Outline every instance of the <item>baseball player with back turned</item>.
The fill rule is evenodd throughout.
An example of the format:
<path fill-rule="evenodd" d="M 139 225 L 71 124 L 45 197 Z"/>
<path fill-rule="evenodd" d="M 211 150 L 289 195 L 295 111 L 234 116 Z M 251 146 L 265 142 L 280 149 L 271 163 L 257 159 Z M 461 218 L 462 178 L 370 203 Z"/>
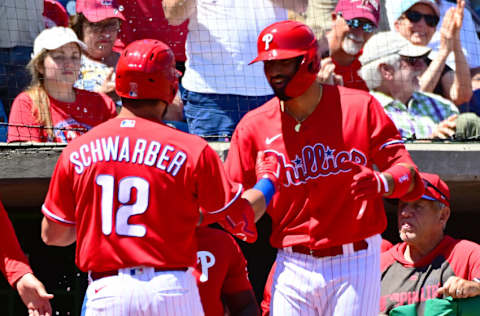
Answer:
<path fill-rule="evenodd" d="M 100 125 L 75 140 L 65 148 L 58 160 L 43 207 L 42 238 L 47 245 L 66 246 L 76 241 L 76 264 L 83 271 L 89 271 L 89 284 L 86 295 L 86 315 L 204 315 L 195 279 L 190 268 L 195 266 L 197 241 L 194 233 L 198 224 L 206 224 L 229 217 L 230 228 L 235 232 L 241 232 L 237 227 L 249 227 L 242 221 L 245 217 L 253 223 L 254 215 L 264 212 L 270 197 L 275 191 L 279 165 L 276 159 L 260 156 L 257 166 L 259 182 L 256 188 L 244 191 L 241 184 L 231 183 L 225 175 L 222 163 L 214 150 L 201 138 L 178 131 L 163 124 L 161 119 L 167 106 L 173 99 L 178 89 L 178 76 L 172 51 L 163 42 L 152 40 L 139 40 L 126 47 L 118 61 L 116 77 L 116 92 L 122 99 L 123 106 L 119 116 Z M 255 237 L 253 233 L 246 237 Z"/>
<path fill-rule="evenodd" d="M 276 95 L 272 100 L 250 112 L 241 120 L 234 133 L 225 168 L 231 179 L 251 188 L 255 183 L 255 157 L 259 151 L 276 155 L 283 166 L 284 179 L 267 210 L 272 219 L 272 233 L 270 240 L 273 247 L 278 248 L 270 308 L 272 315 L 326 315 L 359 316 L 378 315 L 380 288 L 380 234 L 387 226 L 381 197 L 416 199 L 423 193 L 423 184 L 396 128 L 377 101 L 366 92 L 337 86 L 322 85 L 316 81 L 319 64 L 316 39 L 310 28 L 300 22 L 284 21 L 270 25 L 260 33 L 257 44 L 258 56 L 252 62 L 263 61 L 265 74 Z M 379 171 L 373 169 L 375 164 Z"/>

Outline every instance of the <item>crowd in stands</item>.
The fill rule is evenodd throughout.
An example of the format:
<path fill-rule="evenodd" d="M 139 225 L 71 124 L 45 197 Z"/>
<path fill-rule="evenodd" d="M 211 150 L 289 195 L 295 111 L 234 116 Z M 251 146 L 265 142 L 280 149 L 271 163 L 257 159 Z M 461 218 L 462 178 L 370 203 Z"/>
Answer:
<path fill-rule="evenodd" d="M 450 140 L 480 140 L 480 42 L 477 30 L 480 20 L 473 1 L 421 0 L 217 0 L 76 0 L 75 12 L 68 11 L 58 0 L 3 0 L 0 6 L 0 142 L 54 142 L 67 143 L 95 126 L 116 116 L 122 103 L 115 91 L 115 68 L 124 48 L 133 41 L 146 38 L 159 40 L 169 45 L 174 54 L 181 85 L 179 91 L 164 116 L 164 121 L 173 127 L 205 138 L 210 141 L 229 141 L 240 119 L 249 111 L 258 107 L 275 96 L 265 77 L 262 63 L 250 64 L 257 52 L 257 36 L 267 25 L 292 18 L 301 19 L 312 28 L 318 40 L 321 67 L 317 80 L 326 84 L 368 91 L 378 100 L 405 140 L 445 139 Z M 480 258 L 477 245 L 445 236 L 443 230 L 450 215 L 449 189 L 437 175 L 422 174 L 425 184 L 433 186 L 418 202 L 399 202 L 398 221 L 403 244 L 393 246 L 382 258 L 382 312 L 387 313 L 401 305 L 411 305 L 411 301 L 398 299 L 401 292 L 424 291 L 420 283 L 399 283 L 398 274 L 418 273 L 439 256 L 445 259 L 447 274 L 441 275 L 444 286 L 437 293 L 460 298 L 480 296 L 480 282 L 469 277 L 480 274 Z M 474 252 L 469 272 L 461 267 L 460 251 Z M 411 209 L 438 214 L 433 222 L 425 219 L 426 215 L 412 215 Z M 437 281 L 441 272 L 433 271 L 431 275 L 421 277 Z M 406 219 L 415 230 L 415 234 L 404 230 Z M 264 37 L 261 45 L 268 45 L 271 39 Z M 132 82 L 129 92 L 134 94 L 137 88 Z M 351 5 L 362 1 L 363 8 Z M 447 282 L 447 276 L 457 278 Z"/>
<path fill-rule="evenodd" d="M 42 0 L 6 0 L 0 7 L 0 122 L 0 140 L 7 141 L 7 120 L 10 124 L 8 141 L 39 141 L 36 129 L 52 130 L 69 128 L 68 119 L 50 127 L 51 113 L 42 113 L 36 122 L 29 119 L 23 121 L 12 111 L 15 98 L 24 99 L 28 84 L 33 82 L 26 65 L 32 62 L 33 42 L 44 28 L 59 26 L 72 28 L 79 40 L 86 44 L 86 49 L 81 49 L 80 70 L 73 88 L 108 95 L 116 104 L 118 111 L 122 103 L 115 93 L 115 66 L 122 49 L 136 39 L 151 38 L 168 43 L 175 55 L 176 67 L 181 73 L 181 88 L 164 117 L 167 124 L 211 140 L 229 141 L 235 127 L 244 114 L 271 99 L 273 94 L 263 74 L 262 64 L 249 64 L 255 55 L 257 34 L 266 26 L 274 22 L 289 19 L 302 19 L 313 29 L 321 48 L 322 66 L 318 79 L 328 84 L 337 84 L 356 89 L 370 90 L 384 105 L 405 139 L 453 138 L 455 134 L 458 113 L 467 112 L 480 114 L 480 42 L 475 24 L 480 21 L 473 1 L 395 0 L 363 1 L 364 6 L 375 10 L 350 10 L 353 1 L 324 0 L 295 0 L 235 1 L 221 4 L 214 1 L 174 0 L 155 1 L 97 0 L 77 0 L 72 11 L 72 1 Z M 381 58 L 374 65 L 363 49 L 367 42 L 372 55 L 389 45 L 378 41 L 384 39 L 373 35 L 389 31 L 400 35 L 413 44 L 432 48 L 422 56 L 409 56 L 408 62 L 418 59 L 413 77 L 418 77 L 418 86 L 414 85 L 412 93 L 398 90 L 393 86 L 394 93 L 385 92 L 384 84 L 394 82 L 387 78 L 378 83 L 386 65 Z M 467 125 L 476 131 L 477 117 L 473 114 L 466 116 Z M 400 76 L 399 62 L 389 55 L 396 77 Z M 19 136 L 30 129 L 32 134 L 32 139 Z M 474 132 L 463 137 L 471 139 L 477 136 Z M 433 125 L 438 125 L 442 131 L 433 131 Z M 375 67 L 379 68 L 376 75 L 371 74 Z M 440 110 L 430 103 L 442 105 Z M 41 141 L 53 141 L 52 137 Z"/>

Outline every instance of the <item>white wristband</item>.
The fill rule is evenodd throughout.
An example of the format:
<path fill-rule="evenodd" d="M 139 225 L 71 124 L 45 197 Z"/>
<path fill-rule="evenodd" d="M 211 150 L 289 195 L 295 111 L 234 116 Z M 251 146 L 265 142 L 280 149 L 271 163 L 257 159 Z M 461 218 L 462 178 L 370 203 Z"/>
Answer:
<path fill-rule="evenodd" d="M 384 187 L 384 189 L 386 193 L 389 192 L 389 187 L 388 182 L 384 174 L 382 173 L 379 174 L 381 180 L 382 180 Z"/>

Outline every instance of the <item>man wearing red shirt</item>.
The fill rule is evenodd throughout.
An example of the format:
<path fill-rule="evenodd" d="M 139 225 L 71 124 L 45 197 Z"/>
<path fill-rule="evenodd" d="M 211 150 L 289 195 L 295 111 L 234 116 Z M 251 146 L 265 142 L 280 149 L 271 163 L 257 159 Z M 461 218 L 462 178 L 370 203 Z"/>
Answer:
<path fill-rule="evenodd" d="M 366 84 L 358 74 L 361 64 L 358 59 L 361 54 L 361 50 L 366 42 L 373 34 L 378 25 L 380 16 L 378 1 L 339 0 L 337 4 L 335 11 L 332 15 L 332 29 L 327 35 L 330 51 L 330 55 L 335 66 L 335 73 L 343 77 L 343 86 L 368 91 Z"/>

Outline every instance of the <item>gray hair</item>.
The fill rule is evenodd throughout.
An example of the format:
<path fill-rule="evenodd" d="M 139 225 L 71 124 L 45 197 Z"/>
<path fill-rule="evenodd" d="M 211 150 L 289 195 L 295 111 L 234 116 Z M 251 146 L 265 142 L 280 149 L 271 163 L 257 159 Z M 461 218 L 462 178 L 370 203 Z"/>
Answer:
<path fill-rule="evenodd" d="M 379 58 L 362 66 L 359 72 L 359 74 L 366 83 L 369 90 L 374 90 L 380 86 L 383 80 L 379 67 L 382 64 L 386 64 L 392 66 L 396 71 L 399 67 L 400 55 L 396 54 L 392 54 L 384 57 Z"/>

